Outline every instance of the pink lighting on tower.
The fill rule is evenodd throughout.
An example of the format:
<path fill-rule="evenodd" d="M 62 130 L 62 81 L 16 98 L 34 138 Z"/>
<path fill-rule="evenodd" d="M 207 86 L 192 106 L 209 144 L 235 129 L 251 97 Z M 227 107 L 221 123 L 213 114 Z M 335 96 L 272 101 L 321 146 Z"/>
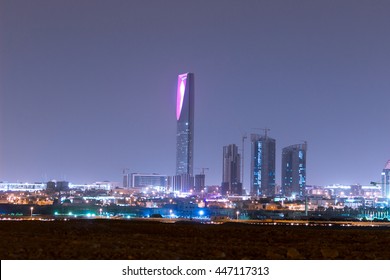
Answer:
<path fill-rule="evenodd" d="M 186 85 L 187 75 L 187 73 L 178 76 L 177 96 L 177 103 L 176 112 L 177 120 L 179 120 L 181 113 L 182 108 L 184 99 Z"/>

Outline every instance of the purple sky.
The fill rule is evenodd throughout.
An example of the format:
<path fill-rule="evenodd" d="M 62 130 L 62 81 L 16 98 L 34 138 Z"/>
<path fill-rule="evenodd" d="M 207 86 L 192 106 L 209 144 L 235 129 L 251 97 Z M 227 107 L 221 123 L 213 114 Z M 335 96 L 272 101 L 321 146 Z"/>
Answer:
<path fill-rule="evenodd" d="M 131 172 L 153 172 L 172 175 L 175 171 L 176 119 L 175 115 L 177 75 L 186 72 L 195 72 L 195 147 L 194 164 L 196 168 L 208 167 L 206 184 L 221 183 L 222 146 L 233 143 L 240 144 L 242 133 L 261 132 L 252 128 L 271 128 L 269 135 L 277 140 L 277 179 L 280 183 L 281 148 L 308 140 L 307 184 L 364 183 L 379 179 L 381 170 L 390 156 L 389 110 L 390 106 L 390 1 L 329 0 L 325 1 L 236 1 L 224 0 L 202 1 L 76 1 L 0 0 L 0 181 L 40 181 L 50 179 L 65 179 L 77 184 L 102 180 L 121 181 L 122 168 L 129 168 Z M 247 140 L 245 150 L 245 187 L 249 184 L 249 165 L 250 146 Z"/>

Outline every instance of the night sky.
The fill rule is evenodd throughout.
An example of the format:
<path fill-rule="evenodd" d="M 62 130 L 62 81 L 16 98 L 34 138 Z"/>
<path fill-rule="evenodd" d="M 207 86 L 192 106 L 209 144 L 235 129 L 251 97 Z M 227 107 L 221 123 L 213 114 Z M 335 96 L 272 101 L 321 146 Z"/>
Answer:
<path fill-rule="evenodd" d="M 261 133 L 257 128 L 271 128 L 269 135 L 276 139 L 277 159 L 276 182 L 280 183 L 281 149 L 289 145 L 308 142 L 307 183 L 317 185 L 362 183 L 379 180 L 381 171 L 390 157 L 390 1 L 329 0 L 323 1 L 238 1 L 224 0 L 202 1 L 90 1 L 70 0 L 62 1 L 0 0 L 0 181 L 45 181 L 51 179 L 68 180 L 74 183 L 87 183 L 104 180 L 121 181 L 122 168 L 129 168 L 130 172 L 152 172 L 170 175 L 175 174 L 176 140 L 176 97 L 177 75 L 186 72 L 195 72 L 195 144 L 194 165 L 196 174 L 206 166 L 206 184 L 220 184 L 222 179 L 222 146 L 234 143 L 240 145 L 243 133 Z M 245 147 L 245 187 L 249 186 L 250 148 L 248 137 Z"/>

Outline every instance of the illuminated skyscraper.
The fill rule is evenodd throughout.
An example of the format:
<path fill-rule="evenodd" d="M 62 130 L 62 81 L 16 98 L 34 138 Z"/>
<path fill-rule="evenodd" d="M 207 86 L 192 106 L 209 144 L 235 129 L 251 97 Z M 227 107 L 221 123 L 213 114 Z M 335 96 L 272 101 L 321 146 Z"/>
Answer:
<path fill-rule="evenodd" d="M 388 160 L 384 169 L 381 175 L 382 179 L 382 196 L 385 197 L 390 198 L 390 160 Z"/>
<path fill-rule="evenodd" d="M 188 176 L 192 177 L 193 175 L 194 134 L 194 73 L 186 73 L 178 76 L 177 93 L 176 113 L 177 125 L 177 134 L 176 157 L 176 175 L 182 175 L 186 177 Z M 185 191 L 190 189 L 194 186 L 181 186 L 181 190 Z M 188 181 L 190 182 L 194 180 L 190 178 Z"/>
<path fill-rule="evenodd" d="M 262 196 L 275 196 L 275 145 L 276 147 L 275 139 L 268 137 L 266 133 L 263 137 L 257 134 L 251 134 L 251 170 L 250 174 L 251 190 L 251 195 Z"/>
<path fill-rule="evenodd" d="M 241 158 L 238 152 L 238 147 L 234 144 L 223 147 L 223 157 L 222 190 L 222 194 L 233 194 L 242 195 L 242 183 L 240 182 L 241 162 Z"/>
<path fill-rule="evenodd" d="M 293 145 L 283 148 L 282 153 L 282 159 L 281 182 L 282 186 L 281 187 L 282 194 L 288 196 L 303 196 L 305 191 L 306 181 L 306 159 L 307 143 L 301 144 Z"/>

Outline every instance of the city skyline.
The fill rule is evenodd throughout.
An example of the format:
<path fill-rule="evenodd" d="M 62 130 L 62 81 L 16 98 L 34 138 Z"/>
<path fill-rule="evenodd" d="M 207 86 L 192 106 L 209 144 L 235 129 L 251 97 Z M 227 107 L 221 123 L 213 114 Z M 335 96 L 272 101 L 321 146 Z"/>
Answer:
<path fill-rule="evenodd" d="M 101 1 L 55 2 L 42 0 L 32 4 L 28 1 L 0 1 L 0 181 L 44 181 L 55 179 L 82 183 L 105 180 L 122 181 L 122 170 L 126 168 L 133 172 L 175 175 L 175 130 L 176 78 L 179 73 L 192 72 L 197 76 L 194 151 L 194 175 L 207 166 L 206 185 L 221 184 L 221 148 L 228 143 L 236 143 L 241 150 L 242 135 L 256 133 L 256 128 L 270 128 L 272 137 L 276 140 L 276 166 L 281 167 L 282 147 L 307 141 L 311 147 L 307 162 L 307 185 L 349 184 L 379 182 L 384 165 L 390 157 L 390 131 L 386 130 L 390 99 L 390 53 L 390 20 L 388 16 L 390 5 L 389 1 L 328 1 L 324 2 L 304 1 L 293 3 L 286 1 L 220 1 L 206 2 L 176 1 L 140 3 L 131 1 Z M 244 188 L 249 188 L 250 141 L 245 141 Z M 280 184 L 281 171 L 276 167 L 276 183 Z"/>

